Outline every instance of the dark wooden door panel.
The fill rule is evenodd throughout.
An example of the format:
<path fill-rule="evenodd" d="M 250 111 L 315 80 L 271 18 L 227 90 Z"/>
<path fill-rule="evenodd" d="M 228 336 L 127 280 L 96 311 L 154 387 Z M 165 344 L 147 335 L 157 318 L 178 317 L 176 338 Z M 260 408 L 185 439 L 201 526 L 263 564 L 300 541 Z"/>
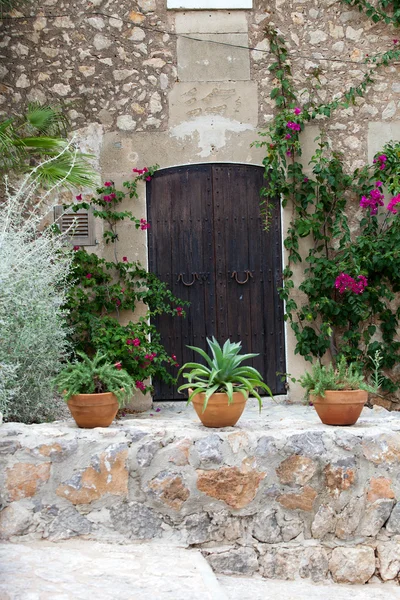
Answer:
<path fill-rule="evenodd" d="M 187 348 L 187 344 L 206 348 L 206 338 L 214 335 L 221 343 L 228 339 L 242 342 L 244 352 L 260 353 L 252 363 L 263 375 L 275 394 L 284 393 L 285 387 L 276 373 L 285 371 L 283 308 L 277 291 L 281 283 L 281 239 L 279 201 L 274 211 L 270 230 L 265 233 L 259 208 L 260 189 L 265 183 L 262 167 L 227 164 L 180 166 L 157 172 L 148 185 L 148 219 L 151 225 L 149 232 L 149 267 L 178 297 L 191 301 L 186 320 L 163 315 L 154 320 L 168 352 L 176 355 L 179 364 L 200 358 Z M 155 381 L 155 399 L 180 399 L 175 388 Z"/>

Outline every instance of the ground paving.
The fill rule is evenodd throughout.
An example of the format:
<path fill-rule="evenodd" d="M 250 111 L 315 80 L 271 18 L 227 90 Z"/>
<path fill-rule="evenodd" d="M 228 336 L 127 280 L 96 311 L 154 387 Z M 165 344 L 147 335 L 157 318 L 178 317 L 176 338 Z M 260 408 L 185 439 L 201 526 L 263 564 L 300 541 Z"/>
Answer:
<path fill-rule="evenodd" d="M 362 586 L 315 585 L 306 581 L 287 581 L 267 580 L 259 578 L 216 576 L 198 550 L 189 550 L 174 546 L 146 543 L 121 545 L 100 543 L 81 539 L 56 543 L 41 541 L 20 544 L 0 543 L 0 600 L 319 600 L 400 600 L 400 587 L 393 584 L 377 584 Z"/>

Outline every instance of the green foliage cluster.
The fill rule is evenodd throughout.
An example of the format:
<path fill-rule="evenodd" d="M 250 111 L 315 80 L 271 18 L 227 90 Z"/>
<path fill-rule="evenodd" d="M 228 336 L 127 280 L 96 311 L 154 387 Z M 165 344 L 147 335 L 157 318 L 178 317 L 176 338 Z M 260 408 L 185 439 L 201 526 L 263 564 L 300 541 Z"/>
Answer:
<path fill-rule="evenodd" d="M 268 228 L 272 198 L 281 197 L 284 207 L 289 201 L 293 208 L 292 218 L 284 243 L 288 256 L 281 296 L 286 304 L 286 318 L 290 323 L 297 340 L 296 351 L 309 361 L 321 358 L 329 349 L 334 361 L 344 355 L 348 363 L 357 361 L 366 372 L 372 371 L 370 356 L 379 351 L 382 357 L 382 368 L 389 370 L 400 360 L 400 344 L 397 338 L 400 310 L 394 303 L 400 290 L 400 211 L 391 212 L 382 206 L 376 214 L 368 208 L 361 208 L 362 216 L 356 230 L 348 215 L 360 206 L 362 196 L 368 197 L 378 184 L 391 196 L 400 194 L 400 143 L 388 143 L 376 156 L 373 164 L 350 173 L 346 172 L 343 155 L 331 149 L 324 135 L 319 138 L 319 146 L 311 161 L 311 174 L 305 174 L 300 159 L 302 151 L 299 136 L 306 124 L 318 117 L 330 117 L 335 108 L 348 108 L 373 82 L 376 69 L 400 58 L 400 49 L 395 48 L 369 60 L 373 66 L 367 71 L 362 82 L 331 103 L 316 104 L 311 100 L 301 106 L 292 84 L 291 72 L 284 40 L 276 31 L 267 28 L 266 33 L 277 59 L 269 68 L 279 84 L 270 92 L 279 110 L 269 128 L 260 134 L 266 138 L 256 143 L 268 149 L 264 164 L 269 185 L 262 190 L 262 202 Z M 302 305 L 292 297 L 293 283 L 293 265 L 301 262 L 300 243 L 302 238 L 310 239 L 311 248 L 306 259 L 305 278 L 299 287 L 307 299 Z M 334 285 L 340 273 L 350 274 L 356 281 L 359 276 L 367 277 L 368 284 L 363 293 L 341 292 Z M 388 376 L 383 379 L 383 388 L 389 392 L 397 388 Z M 379 158 L 382 154 L 385 158 L 384 165 Z"/>
<path fill-rule="evenodd" d="M 152 166 L 146 172 L 123 184 L 128 193 L 117 189 L 112 181 L 97 189 L 97 197 L 82 202 L 81 194 L 77 197 L 79 201 L 69 207 L 76 211 L 82 208 L 93 210 L 94 216 L 103 220 L 106 225 L 104 236 L 106 243 L 113 246 L 114 260 L 109 261 L 78 247 L 74 248 L 73 270 L 70 277 L 71 288 L 65 307 L 68 313 L 68 321 L 73 333 L 71 341 L 76 349 L 91 356 L 98 351 L 106 355 L 110 362 L 120 362 L 136 383 L 137 388 L 144 392 L 153 390 L 145 381 L 152 377 L 157 377 L 169 383 L 176 382 L 170 370 L 177 366 L 175 357 L 168 355 L 160 340 L 160 335 L 149 320 L 156 314 L 170 314 L 179 318 L 184 317 L 183 306 L 189 304 L 175 297 L 163 282 L 136 262 L 118 256 L 118 225 L 127 220 L 133 223 L 137 229 L 148 229 L 147 222 L 134 216 L 131 211 L 120 209 L 125 197 L 136 198 L 138 181 L 151 177 L 157 168 Z M 140 301 L 147 306 L 147 313 L 135 322 L 131 321 L 124 325 L 119 322 L 122 311 L 134 311 Z"/>
<path fill-rule="evenodd" d="M 67 139 L 68 121 L 63 112 L 53 107 L 36 103 L 30 103 L 24 115 L 11 117 L 0 121 L 0 177 L 13 172 L 17 174 L 31 173 L 39 185 L 49 187 L 62 183 L 64 186 L 75 187 L 95 185 L 95 174 L 87 160 L 89 156 L 76 151 L 71 143 Z"/>
<path fill-rule="evenodd" d="M 399 0 L 379 0 L 373 4 L 372 4 L 366 0 L 342 0 L 343 3 L 358 9 L 360 12 L 364 12 L 374 23 L 383 22 L 386 24 L 391 24 L 397 27 L 400 25 L 400 4 Z"/>
<path fill-rule="evenodd" d="M 299 382 L 306 392 L 306 398 L 308 401 L 310 393 L 318 396 L 325 397 L 325 392 L 329 390 L 356 390 L 361 389 L 375 394 L 377 390 L 376 386 L 369 385 L 365 380 L 365 378 L 358 365 L 355 363 L 348 365 L 343 355 L 338 362 L 336 368 L 331 363 L 327 366 L 323 366 L 318 362 L 313 365 L 310 372 L 306 372 L 303 376 L 299 378 Z"/>
<path fill-rule="evenodd" d="M 134 391 L 134 382 L 127 372 L 118 365 L 112 364 L 108 361 L 108 357 L 97 352 L 95 356 L 91 359 L 83 353 L 77 352 L 81 360 L 73 362 L 69 362 L 57 376 L 55 379 L 55 385 L 59 393 L 63 395 L 66 402 L 74 395 L 81 394 L 92 394 L 109 392 L 114 393 L 118 400 L 120 407 L 130 400 Z"/>
<path fill-rule="evenodd" d="M 241 349 L 241 343 L 232 343 L 227 339 L 222 348 L 214 337 L 206 340 L 212 352 L 212 358 L 201 348 L 187 346 L 202 356 L 206 364 L 190 362 L 185 364 L 180 370 L 178 376 L 182 376 L 190 382 L 182 385 L 178 388 L 179 392 L 190 388 L 188 403 L 198 394 L 205 393 L 203 412 L 207 409 L 208 401 L 212 394 L 219 392 L 228 393 L 228 404 L 233 403 L 233 392 L 241 392 L 246 400 L 249 394 L 257 398 L 261 410 L 262 400 L 256 388 L 262 388 L 272 397 L 270 389 L 262 380 L 261 374 L 253 367 L 241 365 L 241 363 L 258 355 L 256 354 L 239 354 Z M 189 368 L 189 372 L 183 372 Z"/>

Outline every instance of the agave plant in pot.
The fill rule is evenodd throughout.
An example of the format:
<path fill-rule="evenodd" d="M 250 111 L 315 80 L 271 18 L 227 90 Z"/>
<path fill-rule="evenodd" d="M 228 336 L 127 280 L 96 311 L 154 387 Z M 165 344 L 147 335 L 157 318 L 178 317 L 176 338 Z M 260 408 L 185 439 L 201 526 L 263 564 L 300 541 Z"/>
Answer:
<path fill-rule="evenodd" d="M 306 399 L 312 403 L 319 417 L 324 424 L 331 425 L 352 425 L 356 423 L 368 398 L 368 392 L 376 394 L 380 384 L 379 369 L 380 358 L 376 355 L 372 361 L 376 370 L 372 379 L 372 385 L 367 382 L 359 366 L 354 363 L 348 365 L 344 356 L 342 356 L 335 367 L 331 363 L 325 367 L 319 363 L 314 364 L 311 371 L 304 374 L 298 381 L 306 392 Z"/>
<path fill-rule="evenodd" d="M 55 379 L 55 386 L 58 392 L 64 396 L 73 417 L 80 428 L 108 427 L 116 416 L 118 410 L 132 397 L 135 387 L 134 381 L 119 363 L 112 364 L 107 361 L 107 357 L 97 352 L 93 359 L 89 358 L 85 353 L 77 352 L 81 360 L 68 363 Z"/>
<path fill-rule="evenodd" d="M 203 425 L 209 427 L 224 427 L 236 425 L 245 407 L 249 394 L 257 398 L 261 410 L 262 401 L 257 388 L 263 389 L 272 397 L 271 389 L 262 381 L 262 375 L 251 366 L 244 366 L 243 362 L 258 355 L 256 354 L 240 354 L 241 343 L 232 343 L 227 339 L 222 348 L 215 338 L 206 339 L 212 354 L 212 358 L 202 349 L 190 346 L 188 347 L 199 354 L 205 360 L 206 364 L 191 362 L 187 363 L 181 367 L 177 377 L 181 375 L 189 381 L 178 388 L 178 392 L 189 390 L 188 405 L 191 401 Z"/>

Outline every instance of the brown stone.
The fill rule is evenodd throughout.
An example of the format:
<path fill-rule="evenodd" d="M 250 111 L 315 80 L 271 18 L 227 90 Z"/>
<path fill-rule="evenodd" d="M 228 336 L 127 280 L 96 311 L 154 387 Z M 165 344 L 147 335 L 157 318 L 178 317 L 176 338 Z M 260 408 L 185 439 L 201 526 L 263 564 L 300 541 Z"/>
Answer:
<path fill-rule="evenodd" d="M 192 441 L 187 438 L 178 441 L 171 449 L 171 455 L 168 462 L 171 462 L 178 466 L 183 466 L 189 464 L 189 455 L 190 449 L 192 445 Z"/>
<path fill-rule="evenodd" d="M 279 463 L 280 464 L 276 470 L 276 472 L 281 483 L 286 484 L 294 484 L 303 485 L 312 478 L 316 471 L 316 466 L 313 460 L 304 456 L 294 455 Z"/>
<path fill-rule="evenodd" d="M 143 14 L 133 11 L 132 10 L 129 14 L 129 18 L 133 23 L 138 24 L 142 23 L 145 19 L 145 17 Z"/>
<path fill-rule="evenodd" d="M 28 463 L 18 463 L 6 470 L 7 477 L 6 484 L 10 500 L 13 501 L 28 497 L 32 497 L 36 494 L 38 487 L 48 480 L 50 475 L 50 464 L 49 462 L 37 465 Z"/>
<path fill-rule="evenodd" d="M 384 477 L 379 477 L 375 478 L 371 478 L 367 495 L 367 502 L 373 503 L 378 500 L 383 499 L 394 499 L 395 495 L 391 487 L 392 481 Z"/>
<path fill-rule="evenodd" d="M 237 467 L 224 467 L 220 469 L 207 471 L 203 470 L 197 470 L 197 488 L 209 496 L 216 498 L 223 501 L 233 508 L 238 509 L 245 507 L 255 498 L 260 482 L 266 475 L 264 472 L 260 472 L 254 469 L 251 470 L 247 468 L 241 470 Z"/>
<path fill-rule="evenodd" d="M 344 466 L 338 466 L 329 464 L 325 467 L 324 471 L 325 479 L 325 484 L 329 492 L 337 495 L 346 490 L 354 483 L 355 477 L 355 470 L 352 468 Z"/>
<path fill-rule="evenodd" d="M 52 443 L 54 444 L 46 445 L 41 445 L 38 449 L 39 453 L 43 456 L 48 457 L 55 453 L 62 453 L 63 449 L 60 444 L 56 443 Z"/>
<path fill-rule="evenodd" d="M 370 461 L 376 464 L 387 463 L 391 463 L 400 461 L 400 435 L 392 433 L 394 434 L 382 434 L 373 438 L 365 439 L 362 444 L 364 456 Z"/>
<path fill-rule="evenodd" d="M 152 490 L 161 501 L 175 510 L 180 510 L 183 503 L 190 497 L 190 491 L 184 484 L 182 479 L 179 475 L 168 472 L 162 472 L 148 484 L 149 490 Z"/>
<path fill-rule="evenodd" d="M 294 510 L 294 509 L 298 509 L 306 511 L 312 511 L 314 502 L 317 496 L 317 492 L 310 486 L 305 486 L 302 492 L 298 493 L 293 493 L 283 494 L 277 497 L 277 501 L 286 508 Z"/>
<path fill-rule="evenodd" d="M 83 470 L 68 481 L 58 486 L 56 492 L 58 496 L 63 497 L 67 499 L 74 504 L 88 504 L 100 498 L 106 494 L 117 495 L 127 495 L 128 489 L 128 470 L 126 466 L 126 461 L 128 454 L 128 449 L 124 449 L 116 452 L 110 451 L 103 452 L 98 458 L 98 464 L 89 467 Z"/>

